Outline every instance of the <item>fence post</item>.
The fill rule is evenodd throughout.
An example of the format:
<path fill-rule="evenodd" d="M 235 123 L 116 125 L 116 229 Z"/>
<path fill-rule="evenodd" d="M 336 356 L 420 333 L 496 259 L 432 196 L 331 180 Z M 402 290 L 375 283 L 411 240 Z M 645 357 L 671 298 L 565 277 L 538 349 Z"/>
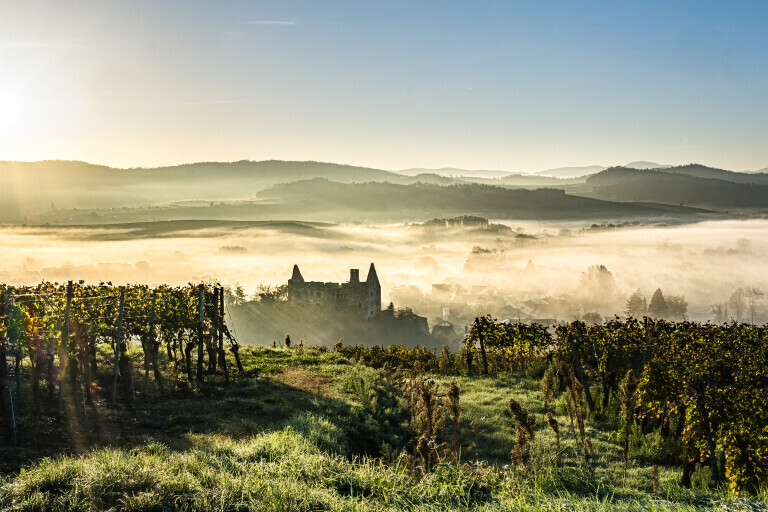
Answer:
<path fill-rule="evenodd" d="M 114 342 L 115 347 L 114 358 L 114 363 L 113 382 L 111 400 L 110 404 L 114 407 L 117 401 L 117 393 L 119 369 L 120 350 L 122 342 L 122 334 L 124 310 L 125 293 L 125 289 L 122 285 L 120 289 L 117 330 Z"/>

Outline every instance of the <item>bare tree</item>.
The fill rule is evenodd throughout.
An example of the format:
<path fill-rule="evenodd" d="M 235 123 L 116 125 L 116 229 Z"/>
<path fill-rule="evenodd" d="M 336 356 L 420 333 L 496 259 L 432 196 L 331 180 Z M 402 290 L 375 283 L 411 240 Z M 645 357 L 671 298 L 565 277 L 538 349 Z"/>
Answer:
<path fill-rule="evenodd" d="M 742 287 L 738 287 L 733 293 L 729 299 L 728 304 L 732 310 L 736 322 L 742 322 L 743 317 L 747 307 L 746 290 Z"/>
<path fill-rule="evenodd" d="M 667 314 L 669 319 L 677 321 L 682 321 L 686 319 L 687 313 L 688 303 L 684 296 L 680 295 L 668 295 L 665 299 L 667 306 Z"/>
<path fill-rule="evenodd" d="M 754 325 L 756 315 L 761 304 L 762 299 L 764 296 L 764 292 L 756 287 L 748 287 L 745 291 L 746 299 L 749 312 L 750 316 L 750 323 Z"/>

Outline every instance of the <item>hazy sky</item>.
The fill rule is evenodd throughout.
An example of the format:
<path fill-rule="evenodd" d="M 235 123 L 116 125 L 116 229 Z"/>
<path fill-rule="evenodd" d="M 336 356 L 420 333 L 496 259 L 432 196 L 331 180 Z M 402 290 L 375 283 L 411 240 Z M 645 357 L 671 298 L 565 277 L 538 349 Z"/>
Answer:
<path fill-rule="evenodd" d="M 319 160 L 395 169 L 414 166 L 531 170 L 567 165 L 614 164 L 643 159 L 675 164 L 695 162 L 737 170 L 753 170 L 768 166 L 768 1 L 512 1 L 372 1 L 352 0 L 206 1 L 0 0 L 0 160 L 76 159 L 119 166 L 152 165 L 206 160 L 273 159 Z"/>

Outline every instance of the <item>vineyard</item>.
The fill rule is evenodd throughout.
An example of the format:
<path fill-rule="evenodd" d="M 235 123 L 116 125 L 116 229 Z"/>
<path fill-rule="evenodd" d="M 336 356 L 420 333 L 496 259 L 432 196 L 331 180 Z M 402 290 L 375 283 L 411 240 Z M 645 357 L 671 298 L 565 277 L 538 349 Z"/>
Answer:
<path fill-rule="evenodd" d="M 305 347 L 304 342 L 273 348 L 240 346 L 224 321 L 228 314 L 224 288 L 216 286 L 158 287 L 71 283 L 3 288 L 0 358 L 0 450 L 11 459 L 0 478 L 0 509 L 227 510 L 385 510 L 564 509 L 655 509 L 718 508 L 764 510 L 768 481 L 768 328 L 741 324 L 718 325 L 629 319 L 590 325 L 577 321 L 550 329 L 543 326 L 496 322 L 492 317 L 477 317 L 459 351 L 397 345 Z M 79 457 L 40 458 L 76 452 Z"/>
<path fill-rule="evenodd" d="M 90 409 L 103 399 L 113 407 L 119 405 L 131 408 L 138 394 L 164 396 L 173 388 L 200 386 L 207 381 L 220 381 L 223 386 L 231 380 L 227 352 L 231 352 L 238 371 L 242 373 L 238 344 L 224 323 L 225 307 L 224 288 L 204 285 L 181 287 L 113 286 L 107 283 L 96 285 L 70 282 L 66 284 L 43 283 L 34 287 L 5 287 L 2 292 L 2 328 L 3 342 L 0 348 L 0 391 L 3 435 L 12 447 L 18 443 L 20 427 L 15 417 L 21 412 L 38 424 L 49 419 L 81 426 L 87 424 Z M 143 358 L 142 362 L 134 361 L 129 352 L 130 346 L 140 346 Z M 112 375 L 108 382 L 99 381 L 99 375 Z M 109 368 L 100 367 L 100 362 L 109 364 Z"/>
<path fill-rule="evenodd" d="M 557 327 L 554 338 L 543 326 L 498 323 L 489 317 L 481 317 L 475 321 L 462 349 L 456 355 L 445 349 L 440 354 L 423 348 L 336 346 L 346 357 L 376 368 L 410 368 L 423 372 L 453 375 L 483 375 L 508 372 L 517 373 L 546 366 L 542 387 L 545 403 L 551 401 L 555 379 L 570 402 L 567 408 L 570 422 L 582 422 L 585 415 L 606 417 L 612 404 L 620 403 L 625 424 L 624 455 L 626 465 L 628 438 L 632 423 L 636 423 L 643 434 L 657 432 L 673 446 L 683 447 L 677 461 L 682 467 L 682 485 L 688 486 L 696 463 L 709 466 L 714 483 L 726 479 L 731 490 L 754 492 L 768 483 L 768 328 L 733 324 L 717 325 L 632 319 L 589 325 L 579 321 Z M 586 439 L 583 448 L 585 469 L 590 470 L 590 447 Z M 583 400 L 587 409 L 586 415 L 580 414 Z"/>

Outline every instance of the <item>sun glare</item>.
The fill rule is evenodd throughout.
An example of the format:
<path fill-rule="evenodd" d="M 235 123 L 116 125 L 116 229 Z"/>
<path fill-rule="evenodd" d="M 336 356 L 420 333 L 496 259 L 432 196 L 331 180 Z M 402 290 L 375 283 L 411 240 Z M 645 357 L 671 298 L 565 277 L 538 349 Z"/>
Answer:
<path fill-rule="evenodd" d="M 17 128 L 22 121 L 25 108 L 23 97 L 18 91 L 10 88 L 0 88 L 0 129 L 5 131 Z"/>

